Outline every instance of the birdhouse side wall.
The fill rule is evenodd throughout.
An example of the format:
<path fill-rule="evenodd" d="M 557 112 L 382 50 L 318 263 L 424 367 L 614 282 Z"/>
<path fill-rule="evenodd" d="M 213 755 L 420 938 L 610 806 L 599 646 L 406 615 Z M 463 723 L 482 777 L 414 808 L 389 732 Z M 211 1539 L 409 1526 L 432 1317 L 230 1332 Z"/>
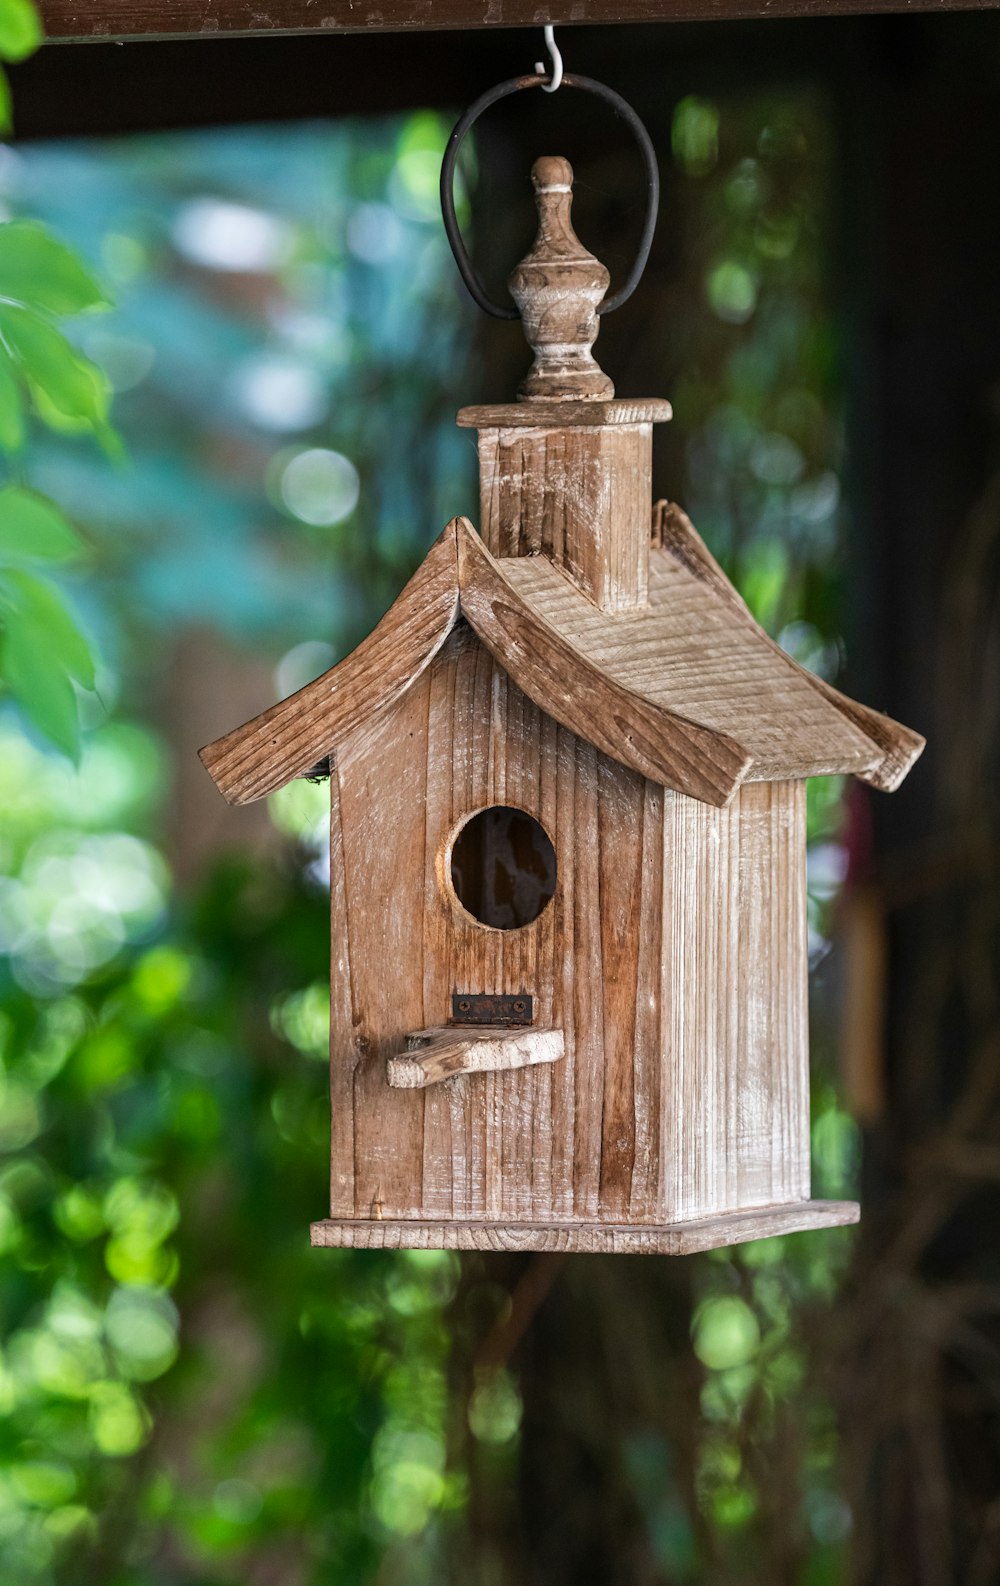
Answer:
<path fill-rule="evenodd" d="M 665 1163 L 664 1204 L 668 1222 L 807 1199 L 810 1191 L 805 782 L 745 783 L 729 807 L 720 811 L 679 795 L 666 794 L 663 1017 L 665 1054 L 662 1157 Z"/>

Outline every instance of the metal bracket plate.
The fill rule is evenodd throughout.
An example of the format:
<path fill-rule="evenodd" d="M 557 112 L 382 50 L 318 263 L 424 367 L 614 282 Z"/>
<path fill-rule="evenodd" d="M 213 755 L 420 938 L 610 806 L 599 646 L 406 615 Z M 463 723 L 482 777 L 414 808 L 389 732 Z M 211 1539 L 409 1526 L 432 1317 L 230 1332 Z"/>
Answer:
<path fill-rule="evenodd" d="M 452 996 L 452 1014 L 450 1022 L 454 1025 L 508 1025 L 519 1026 L 530 1025 L 533 1021 L 533 998 L 526 993 L 504 994 L 482 994 L 462 992 L 455 992 Z"/>

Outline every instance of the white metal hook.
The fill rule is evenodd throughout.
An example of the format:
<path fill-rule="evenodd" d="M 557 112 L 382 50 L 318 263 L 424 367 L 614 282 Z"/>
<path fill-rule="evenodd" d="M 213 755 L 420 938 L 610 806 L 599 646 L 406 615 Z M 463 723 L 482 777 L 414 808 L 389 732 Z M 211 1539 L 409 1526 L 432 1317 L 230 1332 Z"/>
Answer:
<path fill-rule="evenodd" d="M 544 41 L 550 56 L 551 64 L 551 79 L 550 83 L 542 85 L 544 92 L 553 93 L 560 87 L 563 79 L 563 63 L 561 53 L 554 40 L 554 25 L 544 25 Z M 543 62 L 535 62 L 535 72 L 543 77 L 546 73 L 546 68 Z"/>

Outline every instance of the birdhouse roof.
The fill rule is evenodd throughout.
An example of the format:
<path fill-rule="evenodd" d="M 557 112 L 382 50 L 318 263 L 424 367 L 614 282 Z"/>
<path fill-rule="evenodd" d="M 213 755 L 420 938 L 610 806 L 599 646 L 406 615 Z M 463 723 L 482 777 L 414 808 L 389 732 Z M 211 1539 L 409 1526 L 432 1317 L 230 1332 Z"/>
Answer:
<path fill-rule="evenodd" d="M 726 805 L 742 782 L 792 779 L 849 772 L 886 791 L 898 786 L 924 746 L 920 735 L 846 697 L 792 660 L 759 626 L 682 511 L 662 502 L 656 512 L 647 606 L 633 612 L 603 613 L 544 555 L 494 559 L 467 519 L 452 520 L 385 617 L 357 649 L 314 682 L 202 750 L 200 757 L 229 803 L 252 802 L 309 771 L 362 723 L 397 699 L 424 670 L 462 617 L 513 680 L 541 709 L 609 756 L 663 785 L 714 806 Z"/>

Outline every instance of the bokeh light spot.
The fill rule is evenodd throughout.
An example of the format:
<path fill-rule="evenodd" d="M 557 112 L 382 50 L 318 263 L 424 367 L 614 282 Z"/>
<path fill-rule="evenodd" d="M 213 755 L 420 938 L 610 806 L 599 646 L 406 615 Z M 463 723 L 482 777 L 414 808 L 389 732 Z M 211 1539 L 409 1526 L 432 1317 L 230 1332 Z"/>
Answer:
<path fill-rule="evenodd" d="M 757 303 L 757 285 L 753 276 L 747 268 L 732 259 L 719 261 L 708 273 L 707 289 L 710 305 L 717 316 L 726 322 L 738 325 L 744 324 L 751 318 Z"/>
<path fill-rule="evenodd" d="M 693 1336 L 695 1353 L 705 1366 L 714 1371 L 745 1364 L 756 1355 L 760 1344 L 760 1330 L 756 1317 L 747 1304 L 737 1296 L 721 1296 L 708 1299 L 700 1306 L 695 1318 Z"/>
<path fill-rule="evenodd" d="M 700 177 L 708 175 L 717 165 L 720 115 L 717 107 L 709 101 L 695 96 L 686 96 L 675 108 L 672 124 L 672 146 L 675 162 L 687 176 Z"/>
<path fill-rule="evenodd" d="M 360 496 L 360 480 L 357 469 L 350 460 L 338 452 L 321 448 L 311 448 L 294 455 L 282 472 L 280 484 L 281 498 L 290 512 L 302 521 L 313 526 L 331 526 L 341 522 L 354 510 Z"/>
<path fill-rule="evenodd" d="M 226 201 L 213 197 L 203 197 L 190 200 L 179 211 L 173 227 L 173 240 L 179 251 L 192 262 L 207 268 L 231 272 L 271 272 L 289 259 L 295 237 L 288 223 L 276 216 L 250 206 Z"/>

